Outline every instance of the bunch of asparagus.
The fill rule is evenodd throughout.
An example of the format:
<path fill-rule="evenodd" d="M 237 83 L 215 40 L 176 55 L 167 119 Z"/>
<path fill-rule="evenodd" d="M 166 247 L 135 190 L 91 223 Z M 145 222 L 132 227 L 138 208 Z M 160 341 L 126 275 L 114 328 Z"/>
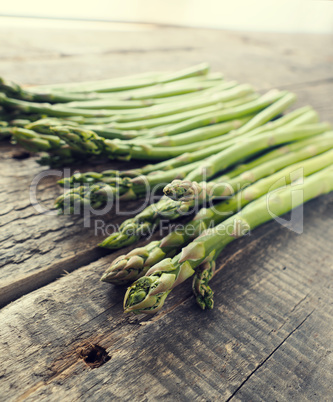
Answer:
<path fill-rule="evenodd" d="M 75 213 L 83 207 L 100 208 L 117 199 L 123 202 L 145 197 L 164 188 L 164 196 L 156 203 L 151 204 L 133 218 L 124 221 L 117 232 L 105 239 L 99 246 L 115 250 L 133 244 L 156 229 L 161 221 L 171 221 L 191 214 L 193 219 L 160 240 L 151 242 L 117 258 L 102 276 L 101 281 L 117 284 L 131 284 L 125 296 L 124 307 L 126 312 L 153 314 L 160 309 L 171 290 L 189 277 L 193 276 L 192 288 L 197 302 L 202 309 L 213 309 L 213 292 L 209 284 L 216 271 L 216 260 L 227 244 L 264 223 L 319 195 L 333 190 L 333 134 L 329 123 L 319 122 L 318 115 L 309 105 L 286 113 L 296 99 L 295 95 L 287 91 L 272 90 L 260 96 L 250 85 L 225 80 L 221 74 L 210 73 L 208 65 L 203 64 L 174 73 L 151 73 L 103 81 L 52 85 L 26 88 L 0 78 L 0 138 L 8 138 L 32 152 L 47 152 L 40 162 L 52 165 L 64 165 L 82 160 L 107 158 L 126 161 L 130 159 L 149 161 L 148 165 L 134 169 L 78 173 L 60 180 L 59 184 L 64 187 L 64 192 L 56 199 L 56 208 L 65 213 Z M 291 195 L 294 188 L 303 191 L 303 199 L 293 203 Z"/>
<path fill-rule="evenodd" d="M 99 152 L 111 157 L 110 146 L 103 140 L 108 139 L 128 140 L 136 138 L 147 139 L 153 136 L 160 127 L 168 128 L 190 118 L 214 113 L 253 101 L 259 97 L 250 85 L 239 85 L 236 81 L 225 82 L 221 74 L 210 74 L 208 64 L 202 64 L 174 73 L 153 73 L 104 81 L 23 88 L 17 84 L 0 78 L 0 117 L 2 129 L 2 137 L 13 135 L 14 140 L 33 151 L 47 151 L 52 155 L 63 156 L 62 149 L 76 157 L 81 158 L 96 154 L 93 143 L 100 143 Z M 57 133 L 61 132 L 61 141 L 56 144 L 38 134 L 53 134 L 53 127 L 57 127 Z M 76 127 L 78 136 L 74 141 L 71 129 Z M 17 126 L 30 131 L 16 130 Z M 87 144 L 87 135 L 91 141 Z M 174 132 L 178 127 L 173 127 Z"/>
<path fill-rule="evenodd" d="M 198 304 L 203 308 L 209 309 L 213 307 L 212 292 L 208 284 L 214 273 L 216 259 L 226 246 L 234 240 L 247 234 L 253 229 L 277 216 L 282 215 L 298 205 L 320 195 L 333 191 L 333 179 L 332 152 L 329 165 L 318 172 L 306 177 L 302 183 L 287 186 L 276 191 L 270 196 L 265 195 L 254 201 L 216 227 L 203 232 L 176 255 L 172 258 L 166 258 L 148 269 L 145 275 L 133 283 L 127 290 L 124 301 L 125 312 L 130 312 L 152 314 L 161 309 L 168 294 L 178 285 L 188 278 L 194 275 L 193 288 Z M 303 196 L 292 203 L 292 192 L 296 189 L 302 191 Z"/>
<path fill-rule="evenodd" d="M 165 161 L 179 157 L 178 166 L 186 164 L 182 159 L 184 153 L 192 153 L 207 147 L 213 152 L 215 145 L 227 147 L 240 136 L 281 113 L 295 100 L 295 96 L 285 91 L 273 91 L 261 96 L 249 85 L 225 80 L 221 74 L 210 73 L 208 64 L 202 64 L 174 73 L 154 73 L 97 82 L 23 88 L 17 84 L 0 78 L 1 138 L 12 136 L 12 140 L 32 152 L 46 152 L 49 156 L 42 158 L 41 163 L 64 164 L 89 158 L 130 159 Z M 270 116 L 266 114 L 266 120 L 259 121 L 255 118 L 259 112 L 266 109 L 273 104 L 277 104 L 276 111 Z M 168 162 L 161 166 L 167 168 Z"/>

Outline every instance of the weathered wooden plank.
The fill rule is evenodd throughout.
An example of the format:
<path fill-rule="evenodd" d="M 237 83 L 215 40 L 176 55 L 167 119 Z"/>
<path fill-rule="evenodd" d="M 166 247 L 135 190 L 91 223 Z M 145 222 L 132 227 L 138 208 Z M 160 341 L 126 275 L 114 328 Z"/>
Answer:
<path fill-rule="evenodd" d="M 239 399 L 262 400 L 279 395 L 279 400 L 290 400 L 290 395 L 297 400 L 309 399 L 316 393 L 315 400 L 324 400 L 329 394 L 332 381 L 329 356 L 330 341 L 328 330 L 332 323 L 328 308 L 331 298 L 332 263 L 331 244 L 323 241 L 323 234 L 327 234 L 332 226 L 332 196 L 327 196 L 306 205 L 304 234 L 298 235 L 273 223 L 266 224 L 247 237 L 231 245 L 219 260 L 220 273 L 213 279 L 216 307 L 212 312 L 202 312 L 196 307 L 187 283 L 175 289 L 162 312 L 151 319 L 122 316 L 121 300 L 125 289 L 98 283 L 98 277 L 108 263 L 108 257 L 76 271 L 12 303 L 0 311 L 1 327 L 0 359 L 2 370 L 2 388 L 7 400 L 65 400 L 70 399 L 93 400 L 107 399 L 118 400 L 154 400 L 159 397 L 168 400 L 217 400 Z M 80 350 L 90 344 L 97 344 L 106 350 L 111 359 L 98 368 L 90 369 L 80 357 Z"/>

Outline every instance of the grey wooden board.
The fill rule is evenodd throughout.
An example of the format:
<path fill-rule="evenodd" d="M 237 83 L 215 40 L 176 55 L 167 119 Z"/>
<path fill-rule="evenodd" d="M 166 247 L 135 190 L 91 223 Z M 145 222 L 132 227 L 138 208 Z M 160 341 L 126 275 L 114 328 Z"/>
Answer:
<path fill-rule="evenodd" d="M 231 245 L 219 260 L 219 267 L 224 269 L 212 282 L 216 292 L 216 308 L 211 312 L 199 312 L 192 297 L 189 283 L 175 289 L 162 312 L 152 319 L 123 316 L 121 304 L 124 291 L 98 282 L 99 276 L 117 253 L 106 256 L 95 246 L 101 238 L 93 236 L 93 229 L 84 229 L 80 218 L 38 215 L 29 203 L 28 188 L 34 176 L 42 170 L 32 157 L 22 161 L 12 160 L 13 145 L 1 144 L 1 238 L 0 301 L 4 303 L 28 293 L 1 310 L 1 399 L 6 400 L 98 400 L 102 399 L 169 400 L 327 400 L 332 392 L 332 318 L 330 281 L 332 277 L 332 197 L 328 196 L 309 203 L 305 209 L 305 233 L 299 236 L 271 223 L 257 230 L 250 236 Z M 214 71 L 223 71 L 228 78 L 255 84 L 261 91 L 276 86 L 293 90 L 299 95 L 298 105 L 312 104 L 323 118 L 332 121 L 333 82 L 332 65 L 332 38 L 324 35 L 293 35 L 242 33 L 205 30 L 162 28 L 138 32 L 23 30 L 0 28 L 0 74 L 27 84 L 95 79 L 150 70 L 173 70 L 204 61 L 210 62 Z M 112 358 L 99 368 L 89 368 L 79 356 L 79 350 L 94 342 L 105 348 Z M 42 183 L 40 196 L 49 206 L 58 192 L 53 178 Z M 109 219 L 121 219 L 111 215 Z"/>

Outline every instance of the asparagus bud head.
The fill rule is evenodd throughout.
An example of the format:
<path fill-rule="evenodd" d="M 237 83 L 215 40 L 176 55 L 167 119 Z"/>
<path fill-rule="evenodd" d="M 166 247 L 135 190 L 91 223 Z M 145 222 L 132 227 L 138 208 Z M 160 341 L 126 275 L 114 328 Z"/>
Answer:
<path fill-rule="evenodd" d="M 124 301 L 124 308 L 125 312 L 129 312 L 151 314 L 155 313 L 161 309 L 167 296 L 174 287 L 188 278 L 193 275 L 194 271 L 189 263 L 178 264 L 176 259 L 166 258 L 149 269 L 145 276 L 139 279 L 130 286 L 126 293 Z"/>
<path fill-rule="evenodd" d="M 174 180 L 163 189 L 165 195 L 175 201 L 180 200 L 193 199 L 195 194 L 195 182 L 190 181 L 186 180 L 181 180 L 175 179 L 177 180 Z"/>
<path fill-rule="evenodd" d="M 124 302 L 124 313 L 130 312 L 150 314 L 154 314 L 162 308 L 165 299 L 171 290 L 171 287 L 175 279 L 175 275 L 164 273 L 160 276 L 154 275 L 147 277 L 146 276 L 141 278 L 130 287 L 128 289 L 125 295 Z M 169 285 L 170 289 L 168 291 L 167 289 Z"/>

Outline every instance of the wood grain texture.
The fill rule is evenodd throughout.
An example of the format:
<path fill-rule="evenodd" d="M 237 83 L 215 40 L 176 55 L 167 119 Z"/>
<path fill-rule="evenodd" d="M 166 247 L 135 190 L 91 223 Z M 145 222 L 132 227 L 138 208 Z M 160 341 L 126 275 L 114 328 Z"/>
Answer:
<path fill-rule="evenodd" d="M 227 248 L 218 262 L 220 272 L 213 280 L 216 308 L 210 312 L 202 312 L 196 307 L 188 282 L 172 292 L 163 311 L 153 318 L 124 316 L 121 305 L 125 289 L 98 282 L 102 272 L 119 252 L 108 255 L 95 247 L 101 237 L 94 235 L 94 228 L 84 228 L 82 219 L 65 216 L 47 216 L 38 214 L 29 202 L 29 187 L 33 178 L 43 170 L 33 158 L 14 160 L 12 154 L 16 147 L 3 143 L 1 147 L 0 204 L 0 304 L 19 299 L 0 310 L 0 364 L 1 400 L 93 400 L 128 400 L 151 401 L 159 399 L 168 401 L 259 400 L 328 400 L 332 392 L 332 291 L 333 199 L 330 195 L 311 202 L 305 208 L 304 234 L 298 235 L 271 222 Z M 299 95 L 298 106 L 310 104 L 318 110 L 322 118 L 332 122 L 333 82 L 332 66 L 333 56 L 332 38 L 324 35 L 297 35 L 242 33 L 192 29 L 158 28 L 139 33 L 102 31 L 91 32 L 73 31 L 7 29 L 1 28 L 0 74 L 26 84 L 95 79 L 150 70 L 173 70 L 207 60 L 215 71 L 223 71 L 228 78 L 256 85 L 261 90 L 275 87 L 291 89 Z M 93 344 L 106 350 L 111 359 L 97 368 L 91 368 L 81 357 Z M 59 191 L 53 177 L 42 181 L 38 195 L 49 207 Z M 109 214 L 108 222 L 121 222 L 124 218 Z"/>

